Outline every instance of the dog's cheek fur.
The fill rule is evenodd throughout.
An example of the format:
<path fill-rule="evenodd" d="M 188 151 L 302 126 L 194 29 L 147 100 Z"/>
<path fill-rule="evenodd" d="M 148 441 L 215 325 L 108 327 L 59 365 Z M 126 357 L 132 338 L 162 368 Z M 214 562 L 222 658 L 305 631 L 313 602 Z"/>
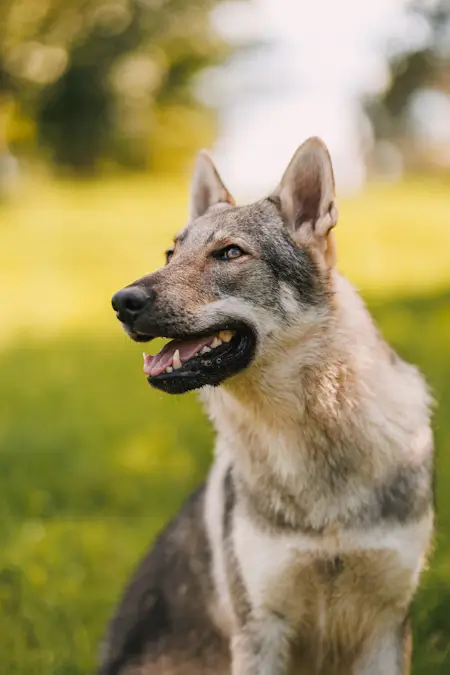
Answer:
<path fill-rule="evenodd" d="M 310 311 L 315 308 L 322 309 L 331 306 L 330 280 L 328 271 L 321 270 L 314 258 L 314 254 L 306 249 L 298 249 L 280 232 L 280 246 L 274 245 L 264 241 L 260 243 L 261 249 L 261 258 L 241 265 L 239 269 L 216 268 L 212 271 L 209 283 L 215 297 L 224 300 L 231 298 L 234 302 L 238 299 L 244 301 L 246 307 L 251 306 L 261 315 L 266 311 L 270 313 L 271 319 L 279 319 L 281 329 L 286 320 L 298 319 L 305 310 Z"/>
<path fill-rule="evenodd" d="M 330 293 L 330 279 L 329 270 L 321 269 L 313 252 L 306 248 L 298 248 L 293 245 L 287 234 L 279 233 L 283 244 L 275 249 L 271 244 L 264 245 L 263 254 L 278 284 L 285 284 L 293 291 L 299 305 L 308 307 L 321 306 L 327 303 Z"/>

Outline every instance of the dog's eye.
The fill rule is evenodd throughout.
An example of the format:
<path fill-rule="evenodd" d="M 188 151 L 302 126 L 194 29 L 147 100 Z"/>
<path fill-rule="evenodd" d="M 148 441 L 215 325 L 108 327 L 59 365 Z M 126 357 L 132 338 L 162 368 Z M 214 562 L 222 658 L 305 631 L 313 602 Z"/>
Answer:
<path fill-rule="evenodd" d="M 229 261 L 234 260 L 241 257 L 246 253 L 239 247 L 235 245 L 230 245 L 214 253 L 214 257 L 219 260 L 225 261 Z"/>
<path fill-rule="evenodd" d="M 165 253 L 166 260 L 166 264 L 168 264 L 173 256 L 174 252 L 174 250 L 172 249 L 168 249 Z"/>

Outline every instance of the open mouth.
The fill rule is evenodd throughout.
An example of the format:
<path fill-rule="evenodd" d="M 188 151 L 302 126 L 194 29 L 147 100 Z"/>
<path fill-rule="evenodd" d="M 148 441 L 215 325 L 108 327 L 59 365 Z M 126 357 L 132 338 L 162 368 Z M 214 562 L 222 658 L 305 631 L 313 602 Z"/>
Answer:
<path fill-rule="evenodd" d="M 160 352 L 154 355 L 144 354 L 144 372 L 147 376 L 149 383 L 154 387 L 170 393 L 181 393 L 208 385 L 217 386 L 226 379 L 247 367 L 253 358 L 256 342 L 253 332 L 247 327 L 240 326 L 232 329 L 225 328 L 206 335 L 194 336 L 184 339 L 175 338 L 163 347 Z M 137 341 L 144 341 L 143 336 Z"/>

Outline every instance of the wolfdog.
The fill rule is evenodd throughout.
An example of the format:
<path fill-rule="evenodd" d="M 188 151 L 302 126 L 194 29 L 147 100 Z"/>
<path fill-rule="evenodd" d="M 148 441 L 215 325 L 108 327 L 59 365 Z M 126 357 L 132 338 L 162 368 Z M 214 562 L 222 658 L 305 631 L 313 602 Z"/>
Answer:
<path fill-rule="evenodd" d="M 207 479 L 162 534 L 136 572 L 108 629 L 99 673 L 103 675 L 289 675 L 404 675 L 410 671 L 409 609 L 431 542 L 433 527 L 433 442 L 430 427 L 430 394 L 418 370 L 401 359 L 381 338 L 356 290 L 337 272 L 334 233 L 337 217 L 333 170 L 328 150 L 319 138 L 311 138 L 298 148 L 274 193 L 251 205 L 237 207 L 205 150 L 200 152 L 193 177 L 189 222 L 176 236 L 165 266 L 115 293 L 111 304 L 130 338 L 143 343 L 155 337 L 172 338 L 156 356 L 144 355 L 144 371 L 151 386 L 172 394 L 198 389 L 217 433 L 214 462 Z"/>

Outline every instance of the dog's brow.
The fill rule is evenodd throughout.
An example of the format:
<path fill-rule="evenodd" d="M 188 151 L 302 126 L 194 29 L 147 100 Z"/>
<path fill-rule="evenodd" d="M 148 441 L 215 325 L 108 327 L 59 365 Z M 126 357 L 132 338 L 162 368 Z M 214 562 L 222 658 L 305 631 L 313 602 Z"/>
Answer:
<path fill-rule="evenodd" d="M 227 232 L 224 230 L 219 230 L 211 233 L 207 239 L 205 244 L 216 243 L 217 243 L 227 239 L 231 238 L 231 233 Z"/>

